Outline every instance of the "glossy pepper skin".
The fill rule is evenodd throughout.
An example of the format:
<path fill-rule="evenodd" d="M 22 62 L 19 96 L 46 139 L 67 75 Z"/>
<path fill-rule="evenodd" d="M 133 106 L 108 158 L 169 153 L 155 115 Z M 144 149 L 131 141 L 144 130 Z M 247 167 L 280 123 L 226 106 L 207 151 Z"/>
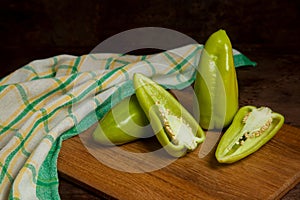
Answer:
<path fill-rule="evenodd" d="M 221 129 L 228 126 L 232 120 L 238 109 L 238 86 L 234 64 L 233 60 L 233 56 L 231 43 L 225 31 L 223 30 L 219 30 L 210 36 L 205 44 L 197 70 L 196 79 L 194 85 L 194 90 L 197 97 L 197 101 L 199 109 L 200 126 L 205 129 Z"/>
<path fill-rule="evenodd" d="M 141 74 L 135 74 L 133 79 L 137 98 L 148 119 L 157 138 L 160 143 L 171 156 L 180 157 L 184 155 L 189 151 L 193 151 L 197 147 L 199 143 L 203 142 L 205 135 L 202 129 L 190 113 L 167 91 L 155 82 Z"/>
<path fill-rule="evenodd" d="M 135 95 L 130 96 L 132 97 L 128 97 L 115 106 L 100 120 L 98 125 L 92 135 L 93 139 L 97 142 L 103 145 L 119 145 L 127 143 L 142 138 L 149 137 L 149 133 L 153 135 L 153 131 L 149 132 L 149 128 L 146 126 L 150 123 L 147 118 L 139 104 Z"/>
<path fill-rule="evenodd" d="M 273 137 L 279 130 L 282 126 L 284 122 L 284 118 L 281 114 L 273 112 L 269 107 L 263 107 L 257 108 L 253 106 L 245 106 L 240 108 L 234 119 L 232 123 L 222 137 L 218 145 L 215 155 L 217 159 L 220 163 L 232 163 L 237 161 L 255 152 Z"/>

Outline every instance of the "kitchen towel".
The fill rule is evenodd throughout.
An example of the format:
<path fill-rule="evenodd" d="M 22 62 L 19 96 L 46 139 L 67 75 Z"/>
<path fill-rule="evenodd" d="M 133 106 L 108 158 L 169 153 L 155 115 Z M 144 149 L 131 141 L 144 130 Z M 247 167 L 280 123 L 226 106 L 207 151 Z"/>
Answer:
<path fill-rule="evenodd" d="M 31 199 L 60 199 L 58 188 L 59 183 L 57 171 L 57 158 L 63 141 L 84 131 L 100 119 L 113 106 L 126 97 L 132 95 L 134 91 L 132 80 L 134 73 L 142 73 L 168 89 L 182 89 L 190 85 L 195 79 L 195 68 L 198 64 L 203 47 L 200 43 L 189 45 L 151 55 L 138 56 L 122 54 L 97 53 L 80 56 L 60 55 L 50 58 L 33 61 L 0 80 L 0 199 Z M 236 67 L 256 64 L 234 49 L 234 60 Z"/>

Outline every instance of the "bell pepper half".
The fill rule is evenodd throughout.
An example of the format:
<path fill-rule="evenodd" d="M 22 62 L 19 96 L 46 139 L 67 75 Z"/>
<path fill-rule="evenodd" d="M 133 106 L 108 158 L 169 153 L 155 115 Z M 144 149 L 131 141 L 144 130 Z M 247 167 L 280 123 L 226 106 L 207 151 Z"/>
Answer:
<path fill-rule="evenodd" d="M 257 108 L 253 106 L 245 106 L 240 108 L 235 117 L 232 123 L 226 131 L 222 137 L 218 145 L 216 150 L 215 155 L 219 163 L 232 163 L 237 161 L 253 153 L 263 146 L 267 142 L 277 133 L 282 126 L 284 122 L 284 118 L 281 114 L 273 112 L 269 107 L 263 107 Z"/>
<path fill-rule="evenodd" d="M 155 135 L 160 143 L 171 156 L 180 157 L 186 154 L 187 151 L 193 151 L 198 145 L 200 143 L 204 141 L 205 135 L 203 131 L 192 115 L 166 90 L 146 76 L 136 73 L 133 78 L 136 95 L 139 103 L 149 120 Z"/>

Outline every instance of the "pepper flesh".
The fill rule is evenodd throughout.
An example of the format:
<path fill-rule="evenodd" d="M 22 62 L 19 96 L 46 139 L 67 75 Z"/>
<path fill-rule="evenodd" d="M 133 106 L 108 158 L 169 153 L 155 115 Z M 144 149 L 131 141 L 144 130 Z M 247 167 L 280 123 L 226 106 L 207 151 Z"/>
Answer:
<path fill-rule="evenodd" d="M 141 106 L 149 120 L 153 130 L 159 142 L 169 154 L 175 157 L 180 157 L 186 154 L 187 151 L 192 151 L 204 140 L 205 136 L 203 131 L 192 115 L 187 110 L 167 91 L 155 82 L 141 74 L 135 74 L 133 80 L 137 98 Z"/>
<path fill-rule="evenodd" d="M 130 142 L 134 141 L 140 138 L 150 137 L 153 133 L 149 125 L 149 122 L 138 102 L 136 96 L 132 95 L 131 97 L 127 97 L 114 107 L 100 120 L 98 125 L 92 135 L 95 141 L 103 145 L 121 145 Z"/>
<path fill-rule="evenodd" d="M 194 88 L 199 109 L 200 126 L 205 129 L 221 129 L 228 126 L 231 122 L 238 109 L 238 87 L 235 68 L 234 66 L 232 48 L 231 43 L 225 31 L 223 30 L 219 30 L 211 35 L 205 44 L 198 67 Z"/>
<path fill-rule="evenodd" d="M 224 134 L 221 139 L 218 145 L 215 155 L 217 159 L 220 163 L 232 163 L 237 161 L 255 152 L 256 151 L 273 137 L 279 130 L 282 126 L 284 122 L 284 117 L 278 113 L 272 112 L 270 108 L 265 107 L 257 108 L 253 106 L 243 106 L 238 112 L 234 118 L 232 123 L 228 129 Z"/>

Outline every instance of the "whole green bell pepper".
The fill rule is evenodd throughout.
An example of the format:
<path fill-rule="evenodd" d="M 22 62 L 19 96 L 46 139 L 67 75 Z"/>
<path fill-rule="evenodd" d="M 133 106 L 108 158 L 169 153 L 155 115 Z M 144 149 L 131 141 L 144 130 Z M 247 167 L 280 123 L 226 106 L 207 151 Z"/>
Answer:
<path fill-rule="evenodd" d="M 211 35 L 205 44 L 197 70 L 196 79 L 194 85 L 194 90 L 197 97 L 197 101 L 199 109 L 200 126 L 205 129 L 221 129 L 229 125 L 238 109 L 238 86 L 234 64 L 233 60 L 233 56 L 231 43 L 225 31 L 223 30 L 219 30 Z"/>
<path fill-rule="evenodd" d="M 135 95 L 130 96 L 132 97 L 128 97 L 112 108 L 99 122 L 97 127 L 92 135 L 95 141 L 101 144 L 106 145 L 119 145 L 127 143 L 136 140 L 140 138 L 150 137 L 151 133 L 153 136 L 153 132 L 150 126 L 146 126 L 150 124 L 147 118 L 139 104 Z"/>
<path fill-rule="evenodd" d="M 180 157 L 186 154 L 187 151 L 193 151 L 197 147 L 199 143 L 203 142 L 205 135 L 202 129 L 190 113 L 166 90 L 155 82 L 141 74 L 135 74 L 133 79 L 137 98 L 149 121 L 159 142 L 169 154 L 175 157 Z"/>
<path fill-rule="evenodd" d="M 275 135 L 282 126 L 284 122 L 284 118 L 281 114 L 273 112 L 269 107 L 263 107 L 257 108 L 253 106 L 243 106 L 237 113 L 232 123 L 222 137 L 218 145 L 216 150 L 215 155 L 217 159 L 220 163 L 232 163 L 237 161 L 255 152 Z"/>

